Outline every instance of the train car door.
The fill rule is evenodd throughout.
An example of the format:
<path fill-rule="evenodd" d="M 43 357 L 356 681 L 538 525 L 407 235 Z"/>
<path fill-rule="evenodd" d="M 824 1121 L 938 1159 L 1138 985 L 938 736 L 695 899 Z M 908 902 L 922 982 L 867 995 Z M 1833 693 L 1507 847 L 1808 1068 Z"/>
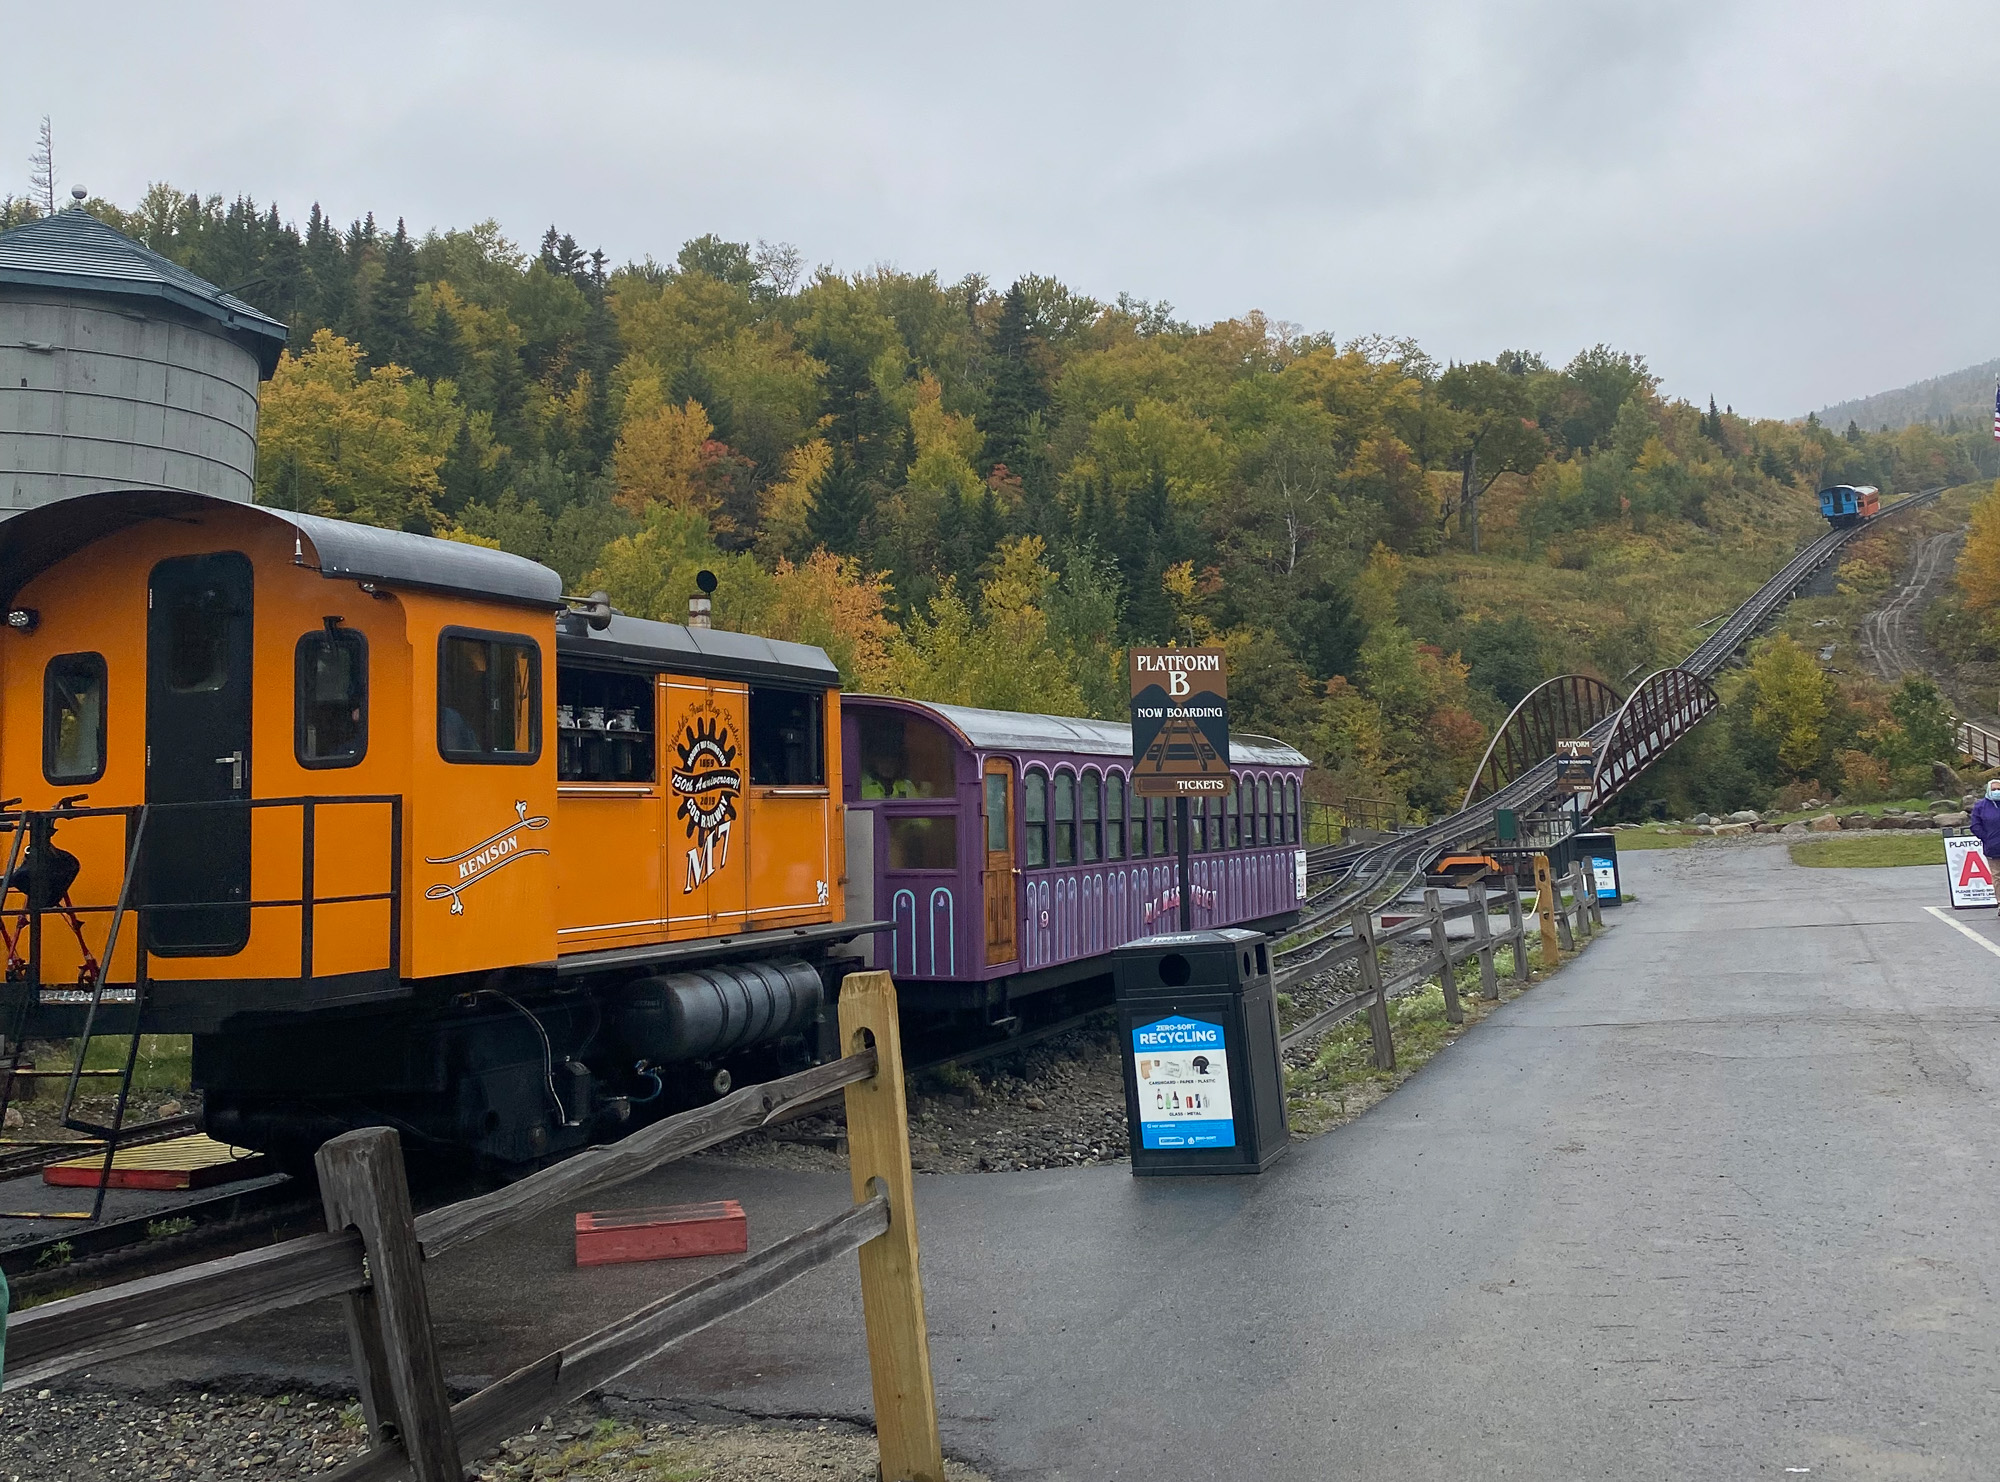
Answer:
<path fill-rule="evenodd" d="M 1012 820 L 1013 766 L 1005 759 L 988 759 L 984 764 L 982 802 L 985 838 L 984 893 L 983 905 L 986 922 L 986 961 L 989 967 L 1017 960 L 1016 920 L 1019 914 Z"/>
<path fill-rule="evenodd" d="M 741 930 L 749 910 L 749 841 L 746 787 L 748 765 L 745 686 L 670 677 L 664 687 L 666 738 L 665 761 L 669 771 L 665 915 L 675 936 Z"/>
<path fill-rule="evenodd" d="M 252 566 L 236 551 L 168 559 L 153 567 L 147 598 L 146 797 L 150 804 L 225 804 L 251 796 Z M 149 814 L 144 842 L 145 902 L 156 909 L 147 911 L 147 950 L 164 955 L 225 955 L 242 950 L 250 935 L 251 815 L 248 807 L 170 807 Z"/>

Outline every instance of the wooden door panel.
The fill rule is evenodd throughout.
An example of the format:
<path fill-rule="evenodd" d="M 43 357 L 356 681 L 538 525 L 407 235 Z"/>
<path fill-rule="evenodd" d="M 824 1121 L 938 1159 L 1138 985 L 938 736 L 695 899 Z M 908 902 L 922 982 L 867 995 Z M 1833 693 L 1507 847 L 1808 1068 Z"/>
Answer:
<path fill-rule="evenodd" d="M 1013 838 L 1014 789 L 1012 764 L 1003 760 L 987 760 L 982 781 L 982 818 L 985 852 L 983 903 L 986 923 L 986 963 L 990 966 L 1016 961 L 1018 954 L 1016 923 L 1019 914 Z"/>

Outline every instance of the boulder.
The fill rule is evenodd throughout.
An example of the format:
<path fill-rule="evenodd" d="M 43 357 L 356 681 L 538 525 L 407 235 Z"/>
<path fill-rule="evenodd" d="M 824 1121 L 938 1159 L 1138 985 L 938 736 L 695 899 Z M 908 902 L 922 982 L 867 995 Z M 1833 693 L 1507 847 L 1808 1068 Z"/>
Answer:
<path fill-rule="evenodd" d="M 1874 816 L 1862 813 L 1856 813 L 1838 817 L 1836 827 L 1845 830 L 1863 830 L 1875 827 L 1877 821 Z"/>
<path fill-rule="evenodd" d="M 1699 835 L 1713 835 L 1716 831 L 1716 826 L 1705 823 L 1694 825 L 1692 832 Z"/>
<path fill-rule="evenodd" d="M 1811 831 L 1818 832 L 1838 831 L 1841 827 L 1841 821 L 1832 814 L 1824 814 L 1806 821 L 1806 828 Z"/>
<path fill-rule="evenodd" d="M 1809 824 L 1805 821 L 1795 821 L 1781 825 L 1779 832 L 1786 834 L 1803 834 L 1809 831 Z"/>
<path fill-rule="evenodd" d="M 1714 825 L 1710 831 L 1717 835 L 1731 835 L 1749 833 L 1754 829 L 1755 825 L 1750 822 L 1727 822 Z"/>
<path fill-rule="evenodd" d="M 1805 801 L 1801 806 L 1803 809 L 1816 809 L 1824 806 L 1823 800 L 1816 798 L 1812 798 Z"/>
<path fill-rule="evenodd" d="M 1969 815 L 1962 811 L 1937 812 L 1932 815 L 1929 821 L 1931 825 L 1942 828 L 1953 827 L 1962 827 L 1967 824 Z"/>
<path fill-rule="evenodd" d="M 1745 809 L 1733 812 L 1727 816 L 1726 822 L 1730 824 L 1753 824 L 1759 820 L 1759 814 L 1754 810 Z"/>
<path fill-rule="evenodd" d="M 1691 822 L 1697 826 L 1703 826 L 1712 825 L 1716 820 L 1706 812 L 1696 813 Z"/>
<path fill-rule="evenodd" d="M 1957 772 L 1944 761 L 1937 760 L 1932 763 L 1933 780 L 1934 786 L 1942 792 L 1958 793 L 1963 791 L 1964 782 Z"/>
<path fill-rule="evenodd" d="M 1762 820 L 1752 826 L 1752 832 L 1760 834 L 1775 833 L 1780 832 L 1784 826 L 1774 821 Z"/>
<path fill-rule="evenodd" d="M 1761 818 L 1765 820 L 1775 820 L 1781 818 L 1783 810 L 1773 808 L 1762 811 Z"/>

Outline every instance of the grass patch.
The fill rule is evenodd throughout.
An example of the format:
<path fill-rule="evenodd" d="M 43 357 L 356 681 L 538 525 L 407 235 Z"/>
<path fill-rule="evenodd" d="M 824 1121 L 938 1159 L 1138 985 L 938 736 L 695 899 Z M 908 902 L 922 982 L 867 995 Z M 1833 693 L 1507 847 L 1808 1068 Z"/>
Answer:
<path fill-rule="evenodd" d="M 1794 864 L 1814 868 L 1871 868 L 1930 865 L 1943 865 L 1945 857 L 1942 836 L 1929 833 L 1911 833 L 1892 837 L 1872 838 L 1846 838 L 1830 837 L 1801 841 L 1790 846 L 1789 853 Z"/>
<path fill-rule="evenodd" d="M 1690 847 L 1700 836 L 1692 834 L 1671 833 L 1649 829 L 1620 830 L 1616 835 L 1617 849 L 1621 852 L 1640 850 L 1675 849 Z"/>
<path fill-rule="evenodd" d="M 191 1037 L 186 1035 L 145 1034 L 141 1036 L 132 1089 L 138 1093 L 186 1092 L 191 1084 Z M 85 1059 L 85 1069 L 122 1070 L 130 1039 L 122 1036 L 95 1036 L 91 1041 Z M 108 1089 L 115 1086 L 116 1082 L 99 1082 Z M 65 1046 L 65 1060 L 71 1051 Z"/>

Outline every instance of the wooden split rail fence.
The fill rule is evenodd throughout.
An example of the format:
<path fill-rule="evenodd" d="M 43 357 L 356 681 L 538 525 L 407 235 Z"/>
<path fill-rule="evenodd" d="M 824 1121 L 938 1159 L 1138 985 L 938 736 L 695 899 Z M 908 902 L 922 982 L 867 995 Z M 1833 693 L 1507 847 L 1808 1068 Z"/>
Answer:
<path fill-rule="evenodd" d="M 696 1332 L 733 1315 L 819 1265 L 857 1249 L 883 1479 L 942 1482 L 943 1467 L 918 1265 L 904 1080 L 895 989 L 887 972 L 850 974 L 839 997 L 839 1022 L 845 1058 L 730 1095 L 569 1159 L 492 1193 L 413 1217 L 399 1140 L 390 1129 L 363 1129 L 334 1138 L 316 1155 L 328 1231 L 26 1310 L 8 1319 L 4 1389 L 10 1392 L 257 1316 L 336 1296 L 344 1298 L 347 1331 L 372 1449 L 325 1476 L 345 1482 L 415 1477 L 416 1482 L 460 1482 L 470 1460 Z M 453 1405 L 449 1400 L 429 1312 L 423 1265 L 449 1249 L 644 1175 L 662 1165 L 781 1119 L 789 1110 L 844 1088 L 854 1203 L 846 1210 L 584 1336 Z"/>
<path fill-rule="evenodd" d="M 1359 962 L 1362 986 L 1281 1037 L 1281 1049 L 1288 1049 L 1362 1012 L 1368 1016 L 1374 1066 L 1386 1070 L 1395 1068 L 1395 1056 L 1388 999 L 1437 975 L 1440 980 L 1448 1022 L 1465 1022 L 1455 971 L 1467 959 L 1478 959 L 1481 999 L 1497 1000 L 1501 991 L 1495 957 L 1502 946 L 1511 946 L 1513 980 L 1524 985 L 1528 978 L 1527 945 L 1528 931 L 1519 890 L 1505 891 L 1508 925 L 1496 933 L 1491 926 L 1489 895 L 1482 881 L 1470 884 L 1466 902 L 1444 906 L 1436 889 L 1425 890 L 1424 911 L 1389 929 L 1377 927 L 1370 909 L 1358 906 L 1352 916 L 1352 936 L 1326 954 L 1315 968 L 1330 968 L 1346 961 Z M 1603 925 L 1601 911 L 1589 874 L 1580 862 L 1560 881 L 1549 874 L 1545 856 L 1538 856 L 1536 905 L 1545 963 L 1552 964 Z M 1399 941 L 1427 936 L 1431 952 L 1401 972 L 1385 976 L 1379 950 Z M 1473 936 L 1454 940 L 1449 936 L 1448 922 L 1470 917 Z"/>

